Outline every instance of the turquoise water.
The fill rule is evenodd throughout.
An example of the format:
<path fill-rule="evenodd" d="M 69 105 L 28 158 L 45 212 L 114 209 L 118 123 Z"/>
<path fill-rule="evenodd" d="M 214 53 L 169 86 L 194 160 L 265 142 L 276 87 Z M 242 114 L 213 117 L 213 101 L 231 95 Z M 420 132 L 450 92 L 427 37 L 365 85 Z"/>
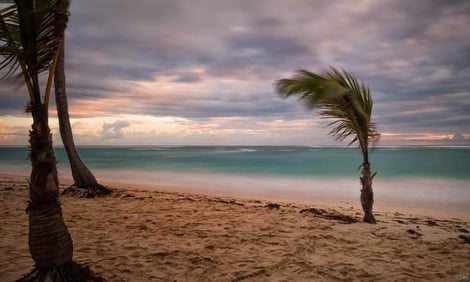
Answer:
<path fill-rule="evenodd" d="M 286 146 L 182 146 L 178 147 L 162 146 L 130 146 L 126 147 L 79 147 L 80 155 L 86 164 L 101 183 L 130 183 L 142 185 L 158 185 L 162 190 L 166 187 L 200 193 L 220 194 L 261 199 L 277 199 L 312 202 L 357 203 L 361 187 L 358 177 L 360 173 L 361 155 L 357 148 L 296 147 Z M 470 215 L 470 147 L 376 147 L 370 154 L 373 171 L 378 171 L 373 184 L 376 203 L 379 207 L 394 206 L 414 208 L 420 206 L 433 211 L 451 211 Z M 0 172 L 28 174 L 30 170 L 27 147 L 0 147 Z M 71 177 L 67 159 L 63 148 L 55 148 L 60 177 Z"/>
<path fill-rule="evenodd" d="M 214 172 L 227 174 L 291 176 L 298 177 L 322 176 L 329 177 L 335 176 L 342 177 L 356 176 L 360 174 L 361 155 L 358 149 L 354 148 L 267 146 L 182 146 L 177 147 L 165 146 L 131 146 L 127 147 L 82 147 L 78 149 L 82 158 L 89 167 L 93 169 L 114 170 L 118 169 L 127 170 L 156 171 L 197 172 Z M 381 178 L 422 177 L 430 178 L 434 177 L 470 180 L 470 147 L 376 147 L 370 154 L 372 168 Z M 0 163 L 3 167 L 28 164 L 26 147 L 0 147 Z M 67 159 L 63 148 L 55 148 L 56 154 L 60 167 L 68 167 Z"/>

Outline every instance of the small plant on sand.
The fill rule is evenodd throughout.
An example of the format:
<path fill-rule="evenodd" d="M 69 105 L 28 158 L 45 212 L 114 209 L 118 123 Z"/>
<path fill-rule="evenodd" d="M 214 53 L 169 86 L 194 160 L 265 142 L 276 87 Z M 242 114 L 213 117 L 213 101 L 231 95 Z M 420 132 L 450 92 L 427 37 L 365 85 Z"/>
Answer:
<path fill-rule="evenodd" d="M 298 96 L 310 110 L 316 109 L 320 110 L 320 115 L 325 118 L 335 119 L 327 125 L 334 127 L 330 132 L 339 142 L 352 137 L 349 145 L 358 143 L 360 149 L 363 157 L 363 161 L 361 166 L 362 172 L 360 179 L 362 186 L 360 199 L 364 215 L 364 221 L 370 223 L 377 223 L 373 214 L 373 204 L 374 200 L 372 186 L 372 181 L 376 173 L 371 174 L 371 168 L 369 160 L 369 143 L 375 144 L 379 140 L 380 135 L 376 129 L 375 123 L 371 122 L 371 118 L 373 103 L 369 89 L 362 81 L 360 82 L 351 74 L 344 70 L 340 70 L 330 67 L 317 74 L 304 70 L 297 71 L 293 78 L 287 79 L 281 79 L 275 82 L 275 87 L 278 93 L 283 99 L 292 96 Z"/>

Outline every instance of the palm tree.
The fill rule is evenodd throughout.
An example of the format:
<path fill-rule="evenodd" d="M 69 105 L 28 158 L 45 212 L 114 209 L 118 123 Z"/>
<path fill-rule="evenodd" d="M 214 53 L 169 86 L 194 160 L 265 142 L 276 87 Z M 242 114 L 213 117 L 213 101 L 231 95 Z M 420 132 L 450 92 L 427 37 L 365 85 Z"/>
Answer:
<path fill-rule="evenodd" d="M 109 194 L 111 190 L 99 184 L 92 173 L 80 158 L 75 146 L 69 116 L 68 105 L 66 91 L 65 69 L 64 62 L 64 42 L 62 42 L 59 47 L 59 51 L 57 65 L 54 76 L 55 95 L 60 134 L 70 165 L 74 181 L 74 185 L 64 190 L 64 193 L 79 195 L 87 197 L 92 197 Z M 67 13 L 67 8 L 69 4 L 69 0 L 65 0 L 58 8 L 64 13 Z"/>
<path fill-rule="evenodd" d="M 310 110 L 319 108 L 321 117 L 335 119 L 327 126 L 334 126 L 330 132 L 337 140 L 341 141 L 353 137 L 349 144 L 350 145 L 357 142 L 361 151 L 363 157 L 362 168 L 362 175 L 360 179 L 362 186 L 360 199 L 364 215 L 364 221 L 370 223 L 376 223 L 372 208 L 374 200 L 372 186 L 372 181 L 376 173 L 372 174 L 369 159 L 369 143 L 375 144 L 381 136 L 377 131 L 375 123 L 371 122 L 371 118 L 373 102 L 370 93 L 369 89 L 363 82 L 359 82 L 354 76 L 344 70 L 340 71 L 332 67 L 323 70 L 322 74 L 317 74 L 304 70 L 299 70 L 292 79 L 281 79 L 275 82 L 275 87 L 278 93 L 283 99 L 292 96 L 298 96 Z"/>
<path fill-rule="evenodd" d="M 64 221 L 59 196 L 56 162 L 52 145 L 52 139 L 48 122 L 48 106 L 53 76 L 57 61 L 59 47 L 63 40 L 63 36 L 67 21 L 67 14 L 60 11 L 57 7 L 62 4 L 62 0 L 15 0 L 15 5 L 10 5 L 0 10 L 0 53 L 3 58 L 0 62 L 0 70 L 6 71 L 2 78 L 23 78 L 28 90 L 29 100 L 26 109 L 32 115 L 33 123 L 29 134 L 30 152 L 29 156 L 32 164 L 29 187 L 30 200 L 27 209 L 29 216 L 29 250 L 37 268 L 22 279 L 26 281 L 78 281 L 77 275 L 83 274 L 83 268 L 72 261 L 73 253 L 73 243 Z M 41 91 L 42 82 L 39 75 L 43 73 L 48 74 L 43 99 Z"/>

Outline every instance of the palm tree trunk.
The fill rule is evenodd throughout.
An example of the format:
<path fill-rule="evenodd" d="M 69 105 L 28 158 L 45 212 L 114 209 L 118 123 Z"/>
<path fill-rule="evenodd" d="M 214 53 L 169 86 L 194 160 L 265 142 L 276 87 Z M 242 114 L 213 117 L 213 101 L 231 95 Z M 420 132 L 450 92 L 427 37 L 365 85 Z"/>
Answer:
<path fill-rule="evenodd" d="M 99 184 L 94 176 L 81 159 L 76 149 L 73 138 L 72 130 L 69 117 L 68 105 L 66 93 L 64 62 L 64 45 L 62 42 L 55 72 L 54 80 L 57 111 L 61 138 L 70 163 L 72 174 L 74 181 L 74 185 L 63 192 L 88 197 L 93 197 L 99 195 L 109 194 L 111 190 Z"/>
<path fill-rule="evenodd" d="M 29 215 L 29 231 L 28 238 L 29 250 L 36 268 L 17 281 L 39 281 L 105 281 L 97 276 L 86 266 L 80 265 L 72 261 L 73 255 L 73 242 L 64 221 L 60 202 L 56 161 L 52 145 L 52 139 L 48 122 L 48 114 L 43 104 L 38 103 L 28 107 L 33 117 L 33 124 L 30 133 L 30 158 L 32 166 L 29 189 L 30 193 L 30 200 L 26 210 Z"/>
<path fill-rule="evenodd" d="M 80 265 L 72 261 L 73 255 L 73 242 L 64 221 L 59 196 L 58 180 L 56 162 L 52 145 L 52 139 L 48 122 L 48 116 L 43 103 L 29 106 L 33 119 L 33 124 L 30 133 L 30 158 L 32 166 L 29 189 L 30 193 L 30 200 L 26 210 L 29 215 L 29 228 L 28 241 L 30 253 L 35 264 L 35 269 L 17 281 L 25 282 L 38 281 L 54 281 L 58 282 L 65 281 L 105 281 L 97 276 L 86 266 Z"/>
<path fill-rule="evenodd" d="M 362 177 L 360 177 L 361 182 L 362 186 L 360 199 L 361 201 L 362 208 L 364 212 L 364 222 L 371 223 L 376 223 L 376 220 L 373 214 L 373 210 L 374 196 L 372 188 L 372 181 L 375 174 L 372 175 L 370 169 L 370 164 L 367 160 L 363 162 L 362 173 Z"/>
<path fill-rule="evenodd" d="M 27 210 L 29 214 L 29 246 L 30 252 L 37 268 L 55 268 L 71 262 L 73 253 L 73 245 L 71 237 L 64 222 L 58 196 L 59 196 L 58 181 L 55 158 L 52 146 L 52 140 L 47 119 L 47 114 L 42 104 L 31 105 L 31 111 L 33 118 L 32 130 L 30 132 L 30 157 L 32 165 L 32 170 L 30 180 L 30 201 Z"/>

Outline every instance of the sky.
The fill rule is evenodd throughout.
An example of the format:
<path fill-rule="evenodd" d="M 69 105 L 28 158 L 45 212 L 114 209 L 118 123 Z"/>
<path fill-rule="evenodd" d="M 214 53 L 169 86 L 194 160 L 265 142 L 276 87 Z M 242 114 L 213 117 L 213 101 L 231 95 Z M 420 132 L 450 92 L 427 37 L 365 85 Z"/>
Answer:
<path fill-rule="evenodd" d="M 306 0 L 193 0 L 189 1 L 177 0 L 81 0 L 71 2 L 69 23 L 66 32 L 66 71 L 68 100 L 74 137 L 77 145 L 340 145 L 328 133 L 328 121 L 319 117 L 317 112 L 308 111 L 296 98 L 282 99 L 276 94 L 273 84 L 278 79 L 291 77 L 299 68 L 317 72 L 328 66 L 347 70 L 369 85 L 375 103 L 372 117 L 382 135 L 379 145 L 470 145 L 470 1 L 466 0 L 358 0 L 354 1 Z M 26 88 L 0 84 L 0 145 L 27 145 L 27 133 L 33 119 L 23 111 L 27 100 Z M 53 103 L 50 108 L 50 124 L 56 145 L 61 143 Z"/>

